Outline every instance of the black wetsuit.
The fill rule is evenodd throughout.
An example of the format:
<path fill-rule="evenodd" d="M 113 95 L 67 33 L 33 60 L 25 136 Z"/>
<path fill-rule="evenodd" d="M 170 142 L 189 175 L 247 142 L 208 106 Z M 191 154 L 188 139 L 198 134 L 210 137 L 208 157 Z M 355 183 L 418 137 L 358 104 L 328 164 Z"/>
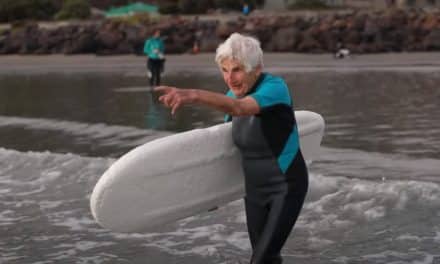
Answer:
<path fill-rule="evenodd" d="M 253 250 L 251 264 L 277 264 L 282 262 L 280 252 L 290 233 L 296 221 L 304 202 L 308 187 L 308 177 L 307 168 L 299 147 L 299 137 L 291 99 L 288 88 L 282 79 L 263 72 L 254 86 L 247 95 L 252 96 L 260 106 L 260 113 L 252 116 L 232 117 L 232 130 L 234 142 L 241 151 L 245 180 L 245 186 L 246 192 L 245 203 L 248 231 Z M 230 90 L 227 95 L 236 98 Z M 225 116 L 226 120 L 231 120 L 230 116 Z"/>
<path fill-rule="evenodd" d="M 158 59 L 148 58 L 147 63 L 147 71 L 148 69 L 151 73 L 150 84 L 152 86 L 159 86 L 161 82 L 161 71 L 163 71 L 163 66 L 164 60 L 162 59 Z"/>

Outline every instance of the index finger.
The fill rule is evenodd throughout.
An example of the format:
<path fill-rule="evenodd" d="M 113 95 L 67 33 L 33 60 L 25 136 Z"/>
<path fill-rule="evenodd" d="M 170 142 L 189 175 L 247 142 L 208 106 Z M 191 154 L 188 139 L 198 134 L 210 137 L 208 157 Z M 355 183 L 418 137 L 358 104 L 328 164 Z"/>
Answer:
<path fill-rule="evenodd" d="M 174 87 L 164 86 L 157 86 L 152 89 L 156 92 L 166 93 L 170 92 L 173 88 Z"/>

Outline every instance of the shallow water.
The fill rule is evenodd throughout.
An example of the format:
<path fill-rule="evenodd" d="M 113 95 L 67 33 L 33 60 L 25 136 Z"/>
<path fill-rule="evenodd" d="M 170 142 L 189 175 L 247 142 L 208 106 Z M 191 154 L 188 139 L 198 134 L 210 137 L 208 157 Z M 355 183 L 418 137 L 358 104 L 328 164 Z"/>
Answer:
<path fill-rule="evenodd" d="M 217 210 L 161 227 L 155 233 L 137 234 L 118 234 L 103 229 L 94 222 L 89 210 L 89 196 L 100 175 L 122 154 L 137 145 L 173 133 L 222 122 L 222 114 L 200 107 L 185 107 L 174 117 L 157 102 L 157 96 L 149 91 L 141 74 L 77 73 L 1 74 L 0 80 L 0 263 L 247 263 L 250 253 L 242 202 L 237 201 Z M 321 113 L 326 121 L 326 132 L 320 157 L 310 165 L 310 188 L 305 207 L 283 253 L 286 263 L 360 263 L 440 263 L 440 125 L 438 121 L 440 96 L 440 70 L 415 68 L 403 71 L 391 68 L 386 71 L 306 70 L 279 71 L 293 90 L 295 107 Z M 168 84 L 186 87 L 199 87 L 222 92 L 226 89 L 218 75 L 208 73 L 197 74 L 187 71 L 166 75 L 164 81 Z"/>

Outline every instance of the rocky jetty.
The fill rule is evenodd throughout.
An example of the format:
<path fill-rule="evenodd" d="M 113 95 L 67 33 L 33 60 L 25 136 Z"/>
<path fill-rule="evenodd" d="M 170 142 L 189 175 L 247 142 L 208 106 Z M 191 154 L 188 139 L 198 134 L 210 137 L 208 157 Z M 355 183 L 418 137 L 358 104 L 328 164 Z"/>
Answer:
<path fill-rule="evenodd" d="M 201 52 L 213 52 L 221 41 L 234 32 L 242 32 L 259 38 L 265 52 L 287 52 L 320 53 L 333 52 L 339 47 L 343 46 L 355 53 L 434 51 L 440 51 L 440 12 L 428 12 L 412 10 L 387 10 L 380 12 L 355 12 L 308 16 L 294 15 L 276 15 L 254 14 L 248 17 L 237 16 L 228 20 L 193 19 L 178 17 L 171 17 L 159 21 L 140 24 L 126 23 L 121 21 L 109 20 L 96 21 L 92 23 L 71 24 L 52 28 L 44 28 L 35 23 L 0 31 L 0 54 L 93 54 L 102 55 L 125 54 L 141 54 L 145 39 L 150 36 L 155 28 L 160 28 L 165 39 L 166 53 L 171 54 L 191 52 L 193 45 L 197 40 Z"/>

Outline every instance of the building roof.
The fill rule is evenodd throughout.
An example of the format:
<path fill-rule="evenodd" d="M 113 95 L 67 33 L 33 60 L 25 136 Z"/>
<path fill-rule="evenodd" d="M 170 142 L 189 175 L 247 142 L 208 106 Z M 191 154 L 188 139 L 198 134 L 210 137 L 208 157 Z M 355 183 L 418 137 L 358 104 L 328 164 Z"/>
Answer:
<path fill-rule="evenodd" d="M 158 7 L 154 5 L 144 4 L 146 3 L 136 2 L 138 3 L 134 3 L 127 5 L 123 6 L 109 9 L 105 14 L 106 17 L 110 17 L 127 16 L 133 15 L 137 13 L 143 13 L 141 12 L 152 13 L 158 13 Z"/>

